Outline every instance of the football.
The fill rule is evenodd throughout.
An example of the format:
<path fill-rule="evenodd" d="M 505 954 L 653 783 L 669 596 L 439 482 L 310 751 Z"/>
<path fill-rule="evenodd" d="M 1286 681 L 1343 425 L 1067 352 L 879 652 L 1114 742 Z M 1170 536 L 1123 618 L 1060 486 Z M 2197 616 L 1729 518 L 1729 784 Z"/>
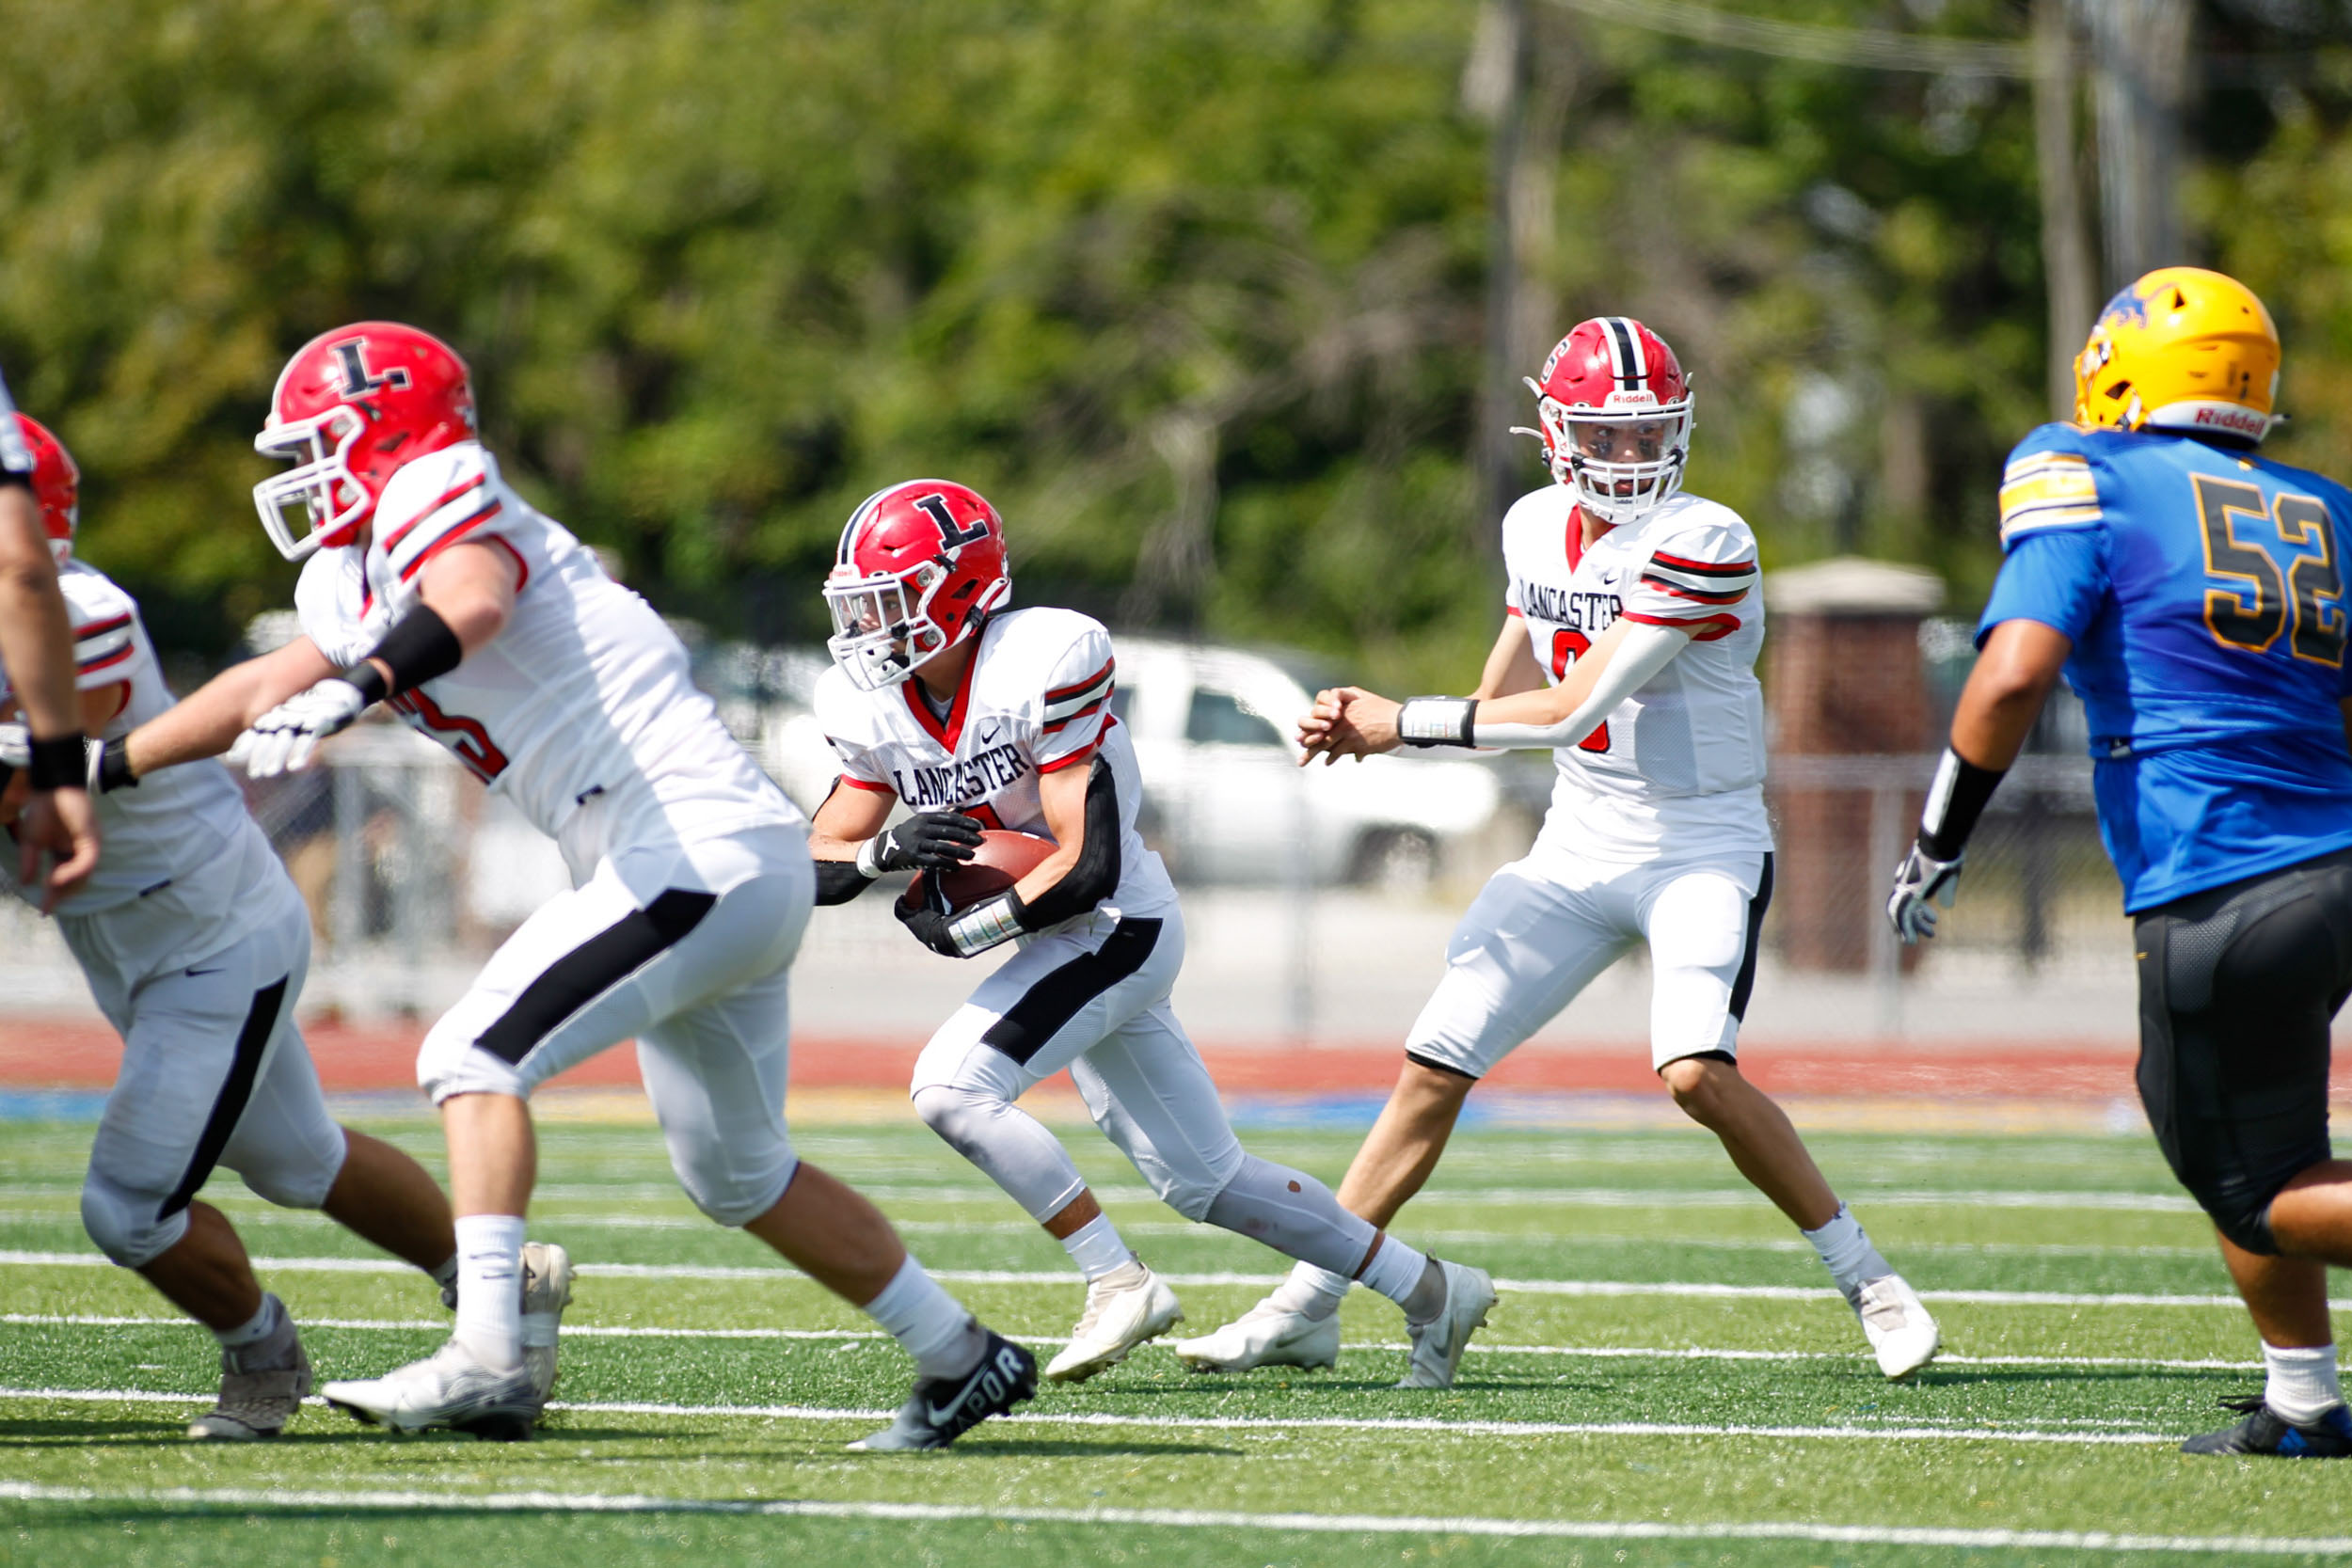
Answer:
<path fill-rule="evenodd" d="M 1010 888 L 1058 847 L 1053 840 L 1038 835 L 1004 830 L 986 830 L 973 858 L 953 870 L 939 873 L 941 894 L 949 911 L 958 912 Z M 917 873 L 903 896 L 912 905 L 918 905 L 930 896 L 930 873 Z"/>

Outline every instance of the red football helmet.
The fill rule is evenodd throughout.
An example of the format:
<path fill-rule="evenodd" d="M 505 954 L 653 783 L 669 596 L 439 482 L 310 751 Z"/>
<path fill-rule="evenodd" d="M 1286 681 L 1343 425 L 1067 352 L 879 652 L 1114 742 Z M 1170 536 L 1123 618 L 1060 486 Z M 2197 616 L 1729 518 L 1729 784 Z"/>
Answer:
<path fill-rule="evenodd" d="M 475 411 L 468 367 L 455 352 L 429 333 L 400 324 L 364 321 L 323 334 L 295 353 L 275 388 L 269 425 L 254 440 L 257 451 L 296 465 L 254 487 L 255 499 L 264 528 L 288 560 L 301 560 L 318 547 L 348 546 L 370 516 L 386 484 L 400 467 L 421 455 L 475 437 Z M 297 536 L 286 513 L 297 504 L 306 514 L 306 531 Z"/>
<path fill-rule="evenodd" d="M 1613 525 L 1633 521 L 1661 504 L 1678 489 L 1687 458 L 1692 404 L 1688 381 L 1669 345 L 1644 325 L 1629 317 L 1607 317 L 1581 322 L 1554 347 L 1538 379 L 1525 382 L 1538 395 L 1541 430 L 1515 430 L 1541 437 L 1554 481 L 1575 489 L 1581 509 Z"/>
<path fill-rule="evenodd" d="M 78 521 L 78 467 L 69 452 L 46 426 L 20 412 L 15 415 L 20 434 L 33 459 L 32 486 L 54 559 L 61 565 L 69 556 Z"/>
<path fill-rule="evenodd" d="M 903 681 L 921 664 L 976 633 L 987 613 L 1009 600 L 1010 586 L 1001 517 L 988 501 L 969 487 L 935 479 L 897 483 L 871 496 L 857 508 L 840 536 L 835 564 L 822 588 L 836 629 L 827 644 L 834 659 L 862 690 L 878 690 Z"/>

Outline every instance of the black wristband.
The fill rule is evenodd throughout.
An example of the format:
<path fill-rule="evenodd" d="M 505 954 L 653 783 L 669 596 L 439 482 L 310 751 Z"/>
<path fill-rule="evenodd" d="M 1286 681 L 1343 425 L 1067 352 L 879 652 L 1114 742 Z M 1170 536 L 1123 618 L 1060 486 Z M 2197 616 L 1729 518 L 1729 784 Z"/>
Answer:
<path fill-rule="evenodd" d="M 373 685 L 362 681 L 356 672 L 369 667 L 366 658 L 342 675 L 374 701 L 404 692 L 457 668 L 464 659 L 463 646 L 446 622 L 432 607 L 421 604 L 410 610 L 389 629 L 369 655 L 369 659 L 379 660 L 390 671 L 390 681 L 379 694 L 373 688 L 384 684 L 379 674 Z"/>
<path fill-rule="evenodd" d="M 2007 770 L 1978 768 L 1948 748 L 1943 754 L 1927 800 L 1918 839 L 1919 847 L 1934 860 L 1948 862 L 1958 859 L 1981 814 Z"/>
<path fill-rule="evenodd" d="M 92 778 L 96 792 L 103 794 L 125 788 L 136 787 L 139 781 L 132 771 L 127 758 L 127 737 L 117 737 L 105 741 L 98 752 Z"/>
<path fill-rule="evenodd" d="M 86 737 L 81 732 L 51 737 L 32 737 L 29 742 L 29 765 L 27 769 L 32 788 L 37 791 L 86 787 Z"/>
<path fill-rule="evenodd" d="M 379 703 L 391 694 L 390 685 L 370 658 L 362 660 L 338 673 L 338 677 L 358 689 L 367 704 Z"/>

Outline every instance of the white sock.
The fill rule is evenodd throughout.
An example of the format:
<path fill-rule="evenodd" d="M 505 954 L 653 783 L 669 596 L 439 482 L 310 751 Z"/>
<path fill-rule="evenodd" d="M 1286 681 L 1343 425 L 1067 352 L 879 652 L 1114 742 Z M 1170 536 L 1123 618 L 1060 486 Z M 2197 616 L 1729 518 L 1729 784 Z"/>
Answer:
<path fill-rule="evenodd" d="M 454 1333 L 487 1367 L 506 1371 L 521 1365 L 520 1321 L 520 1253 L 527 1227 L 521 1215 L 463 1215 L 455 1220 L 459 1290 Z"/>
<path fill-rule="evenodd" d="M 1815 1247 L 1841 1292 L 1851 1300 L 1863 1283 L 1895 1272 L 1874 1246 L 1847 1206 L 1841 1203 L 1834 1217 L 1819 1228 L 1801 1232 Z"/>
<path fill-rule="evenodd" d="M 1353 1282 L 1345 1275 L 1301 1261 L 1297 1263 L 1268 1299 L 1282 1310 L 1295 1312 L 1318 1323 L 1336 1311 Z"/>
<path fill-rule="evenodd" d="M 2263 1348 L 2267 1375 L 2264 1401 L 2280 1417 L 2296 1425 L 2312 1425 L 2328 1409 L 2344 1402 L 2339 1382 L 2335 1345 L 2302 1348 L 2279 1348 L 2265 1342 Z"/>
<path fill-rule="evenodd" d="M 977 1365 L 987 1340 L 971 1314 L 930 1276 L 911 1253 L 882 1291 L 862 1307 L 915 1359 L 919 1375 L 927 1379 L 960 1377 Z"/>
<path fill-rule="evenodd" d="M 1436 1306 L 1430 1307 L 1421 1285 L 1431 1271 L 1428 1258 L 1391 1236 L 1383 1236 L 1358 1277 L 1362 1284 L 1406 1308 L 1410 1317 L 1413 1307 L 1426 1307 L 1421 1321 L 1436 1316 L 1436 1308 L 1442 1307 L 1442 1271 Z"/>
<path fill-rule="evenodd" d="M 255 1314 L 244 1324 L 229 1330 L 213 1330 L 215 1338 L 225 1349 L 242 1349 L 267 1338 L 278 1330 L 285 1316 L 281 1302 L 274 1294 L 265 1292 Z"/>
<path fill-rule="evenodd" d="M 1080 1270 L 1089 1285 L 1128 1263 L 1133 1255 L 1107 1216 L 1099 1215 L 1060 1242 Z"/>

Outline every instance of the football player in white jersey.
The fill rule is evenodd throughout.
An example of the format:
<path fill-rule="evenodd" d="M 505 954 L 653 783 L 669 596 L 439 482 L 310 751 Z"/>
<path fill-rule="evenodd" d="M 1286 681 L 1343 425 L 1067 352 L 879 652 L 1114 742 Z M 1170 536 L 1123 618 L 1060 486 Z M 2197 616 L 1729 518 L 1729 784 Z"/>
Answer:
<path fill-rule="evenodd" d="M 862 503 L 845 528 L 825 593 L 836 628 L 815 709 L 841 761 L 840 782 L 816 815 L 810 847 L 819 862 L 819 902 L 844 902 L 888 870 L 942 870 L 972 855 L 984 827 L 1043 836 L 1056 847 L 1008 891 L 961 911 L 901 901 L 899 916 L 935 952 L 964 958 L 1011 941 L 1022 945 L 934 1035 L 917 1061 L 911 1092 L 919 1116 L 1063 1243 L 1088 1284 L 1081 1319 L 1044 1375 L 1077 1382 L 1104 1370 L 1183 1317 L 1172 1290 L 1131 1253 L 1056 1137 L 1014 1102 L 1030 1087 L 1068 1067 L 1096 1123 L 1171 1208 L 1375 1288 L 1404 1307 L 1411 1338 L 1408 1385 L 1450 1379 L 1468 1338 L 1496 1298 L 1484 1272 L 1424 1257 L 1344 1210 L 1315 1179 L 1248 1155 L 1236 1141 L 1204 1066 L 1169 1006 L 1185 940 L 1173 884 L 1135 830 L 1142 795 L 1132 745 L 1110 708 L 1116 671 L 1108 634 L 1089 616 L 1053 608 L 1012 609 L 1001 518 L 984 499 L 963 485 L 921 479 L 887 487 Z M 886 828 L 898 800 L 915 815 Z"/>
<path fill-rule="evenodd" d="M 305 766 L 319 743 L 382 701 L 510 800 L 563 850 L 575 886 L 526 919 L 422 1043 L 419 1080 L 444 1114 L 460 1267 L 457 1332 L 437 1354 L 369 1382 L 327 1384 L 324 1396 L 360 1418 L 405 1429 L 446 1426 L 496 1437 L 527 1436 L 543 1400 L 529 1379 L 513 1288 L 536 1164 L 529 1095 L 549 1077 L 630 1037 L 681 1185 L 712 1220 L 746 1229 L 875 1319 L 915 1356 L 919 1382 L 892 1425 L 862 1441 L 867 1449 L 937 1448 L 1033 1391 L 1035 1358 L 980 1326 L 920 1268 L 870 1203 L 793 1153 L 783 1117 L 787 1060 L 787 977 L 814 891 L 804 819 L 720 724 L 713 703 L 691 683 L 685 648 L 647 604 L 607 576 L 587 548 L 512 489 L 477 438 L 469 371 L 451 348 L 412 326 L 365 322 L 326 333 L 296 354 L 279 378 L 259 450 L 294 464 L 255 488 L 263 523 L 285 556 L 305 562 L 295 596 L 304 634 L 281 650 L 236 667 L 182 704 L 175 755 L 230 752 L 258 777 Z"/>
<path fill-rule="evenodd" d="M 65 448 L 33 419 L 0 413 L 32 460 L 29 476 L 70 616 L 83 722 L 95 740 L 77 774 L 94 786 L 107 847 L 97 872 L 55 908 L 58 929 L 125 1050 L 92 1145 L 80 1207 L 92 1242 L 212 1330 L 222 1348 L 222 1386 L 215 1407 L 191 1423 L 190 1436 L 243 1440 L 277 1434 L 310 1390 L 312 1375 L 296 1329 L 278 1298 L 261 1290 L 237 1233 L 219 1211 L 195 1198 L 216 1164 L 236 1171 L 254 1193 L 283 1207 L 321 1210 L 368 1241 L 414 1263 L 448 1290 L 456 1275 L 450 1206 L 429 1176 L 405 1152 L 333 1121 L 294 1018 L 311 945 L 308 912 L 225 768 L 205 762 L 135 782 L 127 768 L 125 736 L 173 705 L 135 603 L 118 585 L 71 554 L 78 515 L 78 471 Z M 13 827 L 26 794 L 26 725 L 0 722 L 0 823 Z M 0 857 L 0 882 L 38 908 L 49 890 L 12 875 L 14 857 Z M 0 668 L 0 717 L 18 705 Z"/>
<path fill-rule="evenodd" d="M 1679 492 L 1692 419 L 1690 388 L 1669 346 L 1636 320 L 1608 316 L 1581 323 L 1551 352 L 1534 389 L 1551 484 L 1519 499 L 1504 518 L 1505 620 L 1471 698 L 1417 698 L 1402 705 L 1356 688 L 1323 693 L 1300 734 L 1310 760 L 1416 746 L 1550 748 L 1559 767 L 1552 805 L 1530 855 L 1496 873 L 1453 933 L 1445 975 L 1408 1034 L 1400 1082 L 1341 1185 L 1341 1201 L 1385 1225 L 1429 1177 L 1474 1083 L 1634 945 L 1646 944 L 1653 966 L 1652 1063 L 1686 1113 L 1719 1136 L 1737 1167 L 1811 1240 L 1857 1317 L 1886 1377 L 1908 1378 L 1939 1348 L 1936 1323 L 1834 1194 L 1782 1110 L 1739 1072 L 1734 1056 L 1772 881 L 1772 833 L 1761 791 L 1766 761 L 1764 710 L 1753 669 L 1764 634 L 1756 541 L 1728 508 Z M 1177 1350 L 1203 1366 L 1325 1365 L 1338 1353 L 1337 1305 L 1347 1282 L 1303 1267 L 1247 1316 Z"/>

